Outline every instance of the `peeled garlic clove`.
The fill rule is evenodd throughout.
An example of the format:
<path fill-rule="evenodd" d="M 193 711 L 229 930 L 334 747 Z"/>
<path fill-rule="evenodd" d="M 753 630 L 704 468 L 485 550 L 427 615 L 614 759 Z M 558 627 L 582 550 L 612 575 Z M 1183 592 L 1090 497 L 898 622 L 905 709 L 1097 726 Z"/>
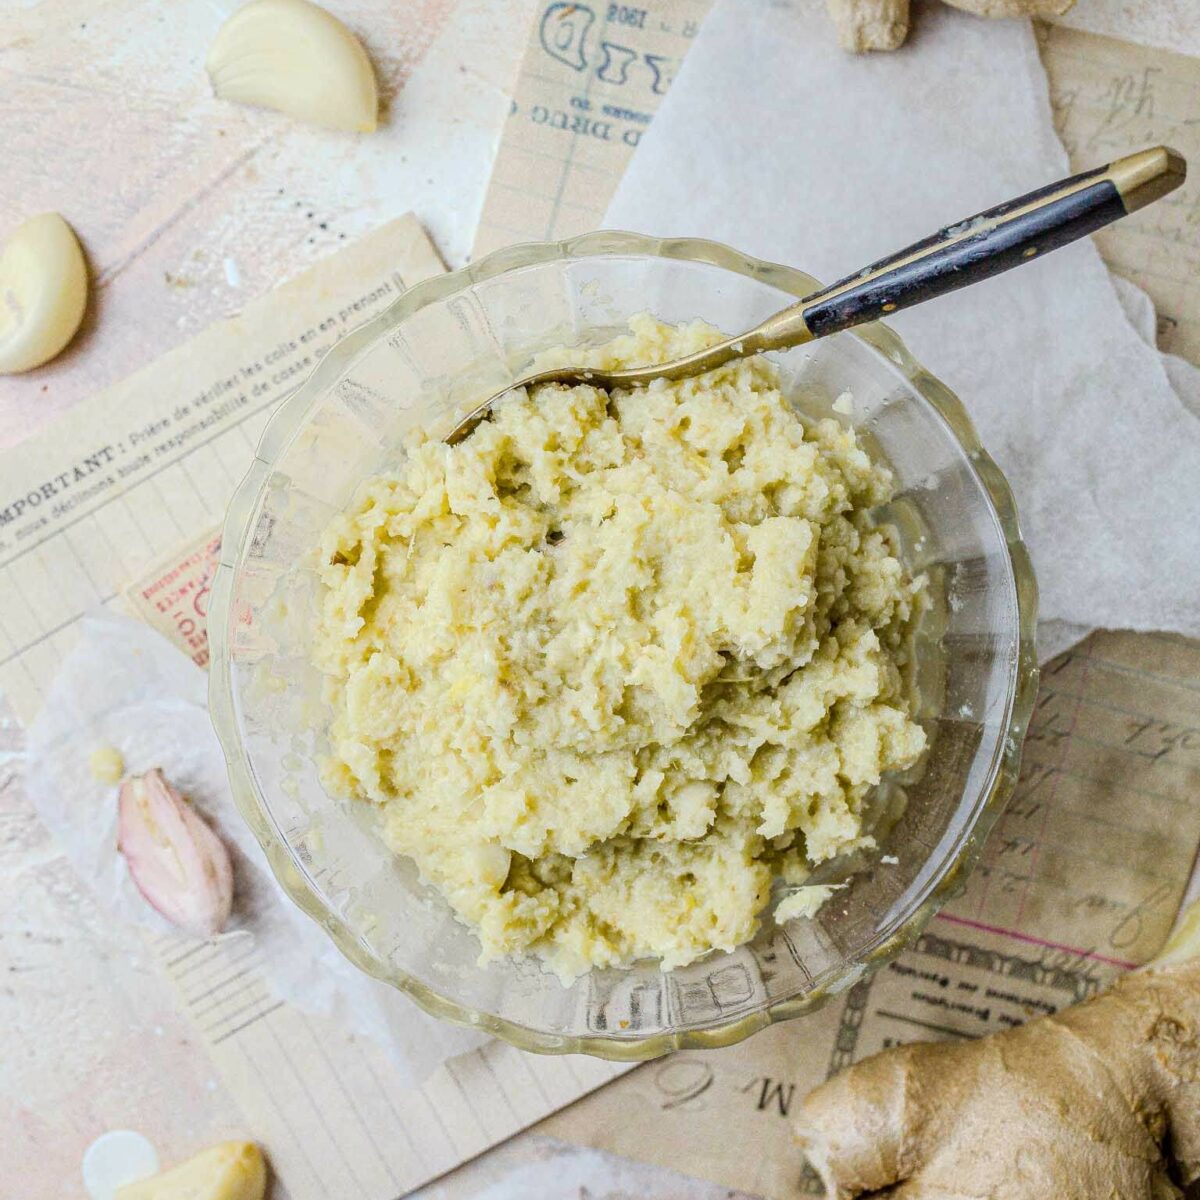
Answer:
<path fill-rule="evenodd" d="M 68 224 L 58 213 L 44 213 L 28 220 L 18 228 L 0 252 L 0 375 L 31 370 L 55 357 L 69 343 L 81 323 L 86 306 L 88 287 L 86 264 L 78 241 Z"/>
<path fill-rule="evenodd" d="M 227 848 L 214 831 L 157 769 L 126 779 L 119 792 L 118 849 L 125 856 L 132 879 L 145 899 L 165 918 L 186 931 L 202 938 L 218 934 L 231 913 L 233 890 L 232 866 Z"/>
<path fill-rule="evenodd" d="M 341 130 L 372 131 L 377 127 L 378 98 L 375 74 L 362 44 L 338 19 L 308 0 L 253 0 L 234 13 L 221 27 L 206 59 L 206 69 L 218 98 L 269 108 L 312 123 Z"/>
<path fill-rule="evenodd" d="M 232 1141 L 216 1145 L 167 1171 L 116 1189 L 116 1200 L 262 1200 L 266 1187 L 266 1166 L 260 1150 L 253 1143 Z"/>

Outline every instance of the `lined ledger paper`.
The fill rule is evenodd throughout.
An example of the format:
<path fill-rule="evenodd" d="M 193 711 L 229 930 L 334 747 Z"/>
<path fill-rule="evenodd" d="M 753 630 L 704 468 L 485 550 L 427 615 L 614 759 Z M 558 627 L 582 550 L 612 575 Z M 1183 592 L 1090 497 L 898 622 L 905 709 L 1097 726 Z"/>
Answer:
<path fill-rule="evenodd" d="M 1200 643 L 1176 635 L 1097 632 L 1045 667 L 1035 715 L 1025 745 L 1020 788 L 997 824 L 963 896 L 946 910 L 942 919 L 969 928 L 973 925 L 1038 946 L 1045 946 L 1106 966 L 1125 968 L 1144 962 L 1160 947 L 1173 920 L 1195 860 L 1200 827 Z"/>
<path fill-rule="evenodd" d="M 155 563 L 220 524 L 231 493 L 248 468 L 261 431 L 274 405 L 303 380 L 319 357 L 341 335 L 385 307 L 408 286 L 445 269 L 419 223 L 407 215 L 320 264 L 236 316 L 219 323 L 120 384 L 82 404 L 48 430 L 0 455 L 0 689 L 24 723 L 36 716 L 46 686 L 74 636 L 74 625 L 89 608 L 114 604 L 123 589 Z"/>
<path fill-rule="evenodd" d="M 165 936 L 151 940 L 151 949 L 173 983 L 180 1002 L 230 1092 L 237 1098 L 257 1139 L 269 1148 L 272 1166 L 294 1200 L 395 1200 L 630 1069 L 582 1056 L 537 1056 L 494 1041 L 443 1066 L 420 1087 L 398 1087 L 387 1056 L 369 1040 L 355 1039 L 330 1020 L 310 1016 L 274 997 L 256 969 L 252 939 L 235 937 L 214 945 Z"/>
<path fill-rule="evenodd" d="M 535 9 L 529 41 L 487 193 L 473 252 L 477 256 L 518 241 L 562 239 L 598 227 L 643 129 L 649 124 L 710 4 L 710 0 L 663 0 L 651 9 L 607 3 L 564 3 L 559 0 L 542 0 Z"/>
<path fill-rule="evenodd" d="M 392 302 L 405 287 L 444 270 L 421 226 L 410 216 L 391 223 L 97 397 L 34 439 L 0 455 L 0 689 L 23 722 L 32 720 L 84 613 L 97 606 L 126 606 L 202 661 L 202 595 L 212 554 L 212 532 L 249 463 L 267 416 L 334 340 Z M 584 1058 L 541 1058 L 495 1043 L 454 1060 L 419 1087 L 399 1087 L 385 1052 L 281 1001 L 265 985 L 250 937 L 235 936 L 210 945 L 166 936 L 150 940 L 150 950 L 175 989 L 182 1009 L 257 1138 L 269 1148 L 273 1168 L 291 1200 L 394 1200 L 628 1069 Z"/>

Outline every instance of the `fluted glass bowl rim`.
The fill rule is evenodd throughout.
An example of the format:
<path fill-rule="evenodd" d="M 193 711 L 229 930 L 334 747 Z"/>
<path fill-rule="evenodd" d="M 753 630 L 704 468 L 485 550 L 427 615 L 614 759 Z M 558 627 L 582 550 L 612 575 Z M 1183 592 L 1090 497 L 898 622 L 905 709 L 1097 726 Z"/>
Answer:
<path fill-rule="evenodd" d="M 984 449 L 960 399 L 920 364 L 893 330 L 878 322 L 861 326 L 853 333 L 901 372 L 916 393 L 943 418 L 975 472 L 1006 542 L 1015 589 L 1017 657 L 1007 725 L 974 821 L 921 905 L 886 938 L 814 992 L 773 1003 L 720 1026 L 658 1033 L 641 1038 L 552 1035 L 459 1003 L 369 953 L 351 928 L 307 882 L 291 846 L 277 833 L 254 779 L 242 740 L 234 697 L 230 634 L 236 572 L 253 532 L 254 520 L 277 460 L 314 409 L 357 356 L 422 307 L 513 270 L 557 260 L 629 255 L 709 264 L 762 282 L 800 297 L 821 287 L 818 280 L 792 267 L 761 260 L 714 241 L 694 238 L 662 239 L 624 231 L 602 231 L 555 242 L 528 243 L 502 248 L 462 268 L 415 284 L 386 309 L 335 343 L 297 390 L 282 401 L 264 428 L 253 463 L 231 497 L 222 532 L 220 559 L 213 585 L 208 628 L 211 649 L 209 699 L 212 720 L 225 757 L 235 802 L 259 842 L 281 887 L 294 903 L 325 930 L 339 950 L 361 970 L 401 990 L 432 1016 L 486 1031 L 523 1050 L 544 1053 L 581 1053 L 612 1060 L 645 1061 L 675 1050 L 728 1046 L 771 1024 L 812 1012 L 857 980 L 887 964 L 916 939 L 933 915 L 959 891 L 977 860 L 987 836 L 1017 784 L 1023 740 L 1037 692 L 1038 672 L 1035 648 L 1037 586 L 1010 487 L 997 465 Z"/>

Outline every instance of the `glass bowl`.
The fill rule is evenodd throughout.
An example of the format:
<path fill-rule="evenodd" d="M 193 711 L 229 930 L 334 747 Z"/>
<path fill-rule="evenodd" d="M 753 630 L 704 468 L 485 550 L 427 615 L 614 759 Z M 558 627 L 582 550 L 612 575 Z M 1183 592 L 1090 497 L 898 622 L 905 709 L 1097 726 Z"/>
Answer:
<path fill-rule="evenodd" d="M 918 772 L 879 791 L 882 853 L 899 858 L 894 866 L 848 860 L 823 869 L 850 879 L 816 917 L 776 925 L 768 916 L 753 943 L 664 974 L 653 962 L 591 972 L 567 988 L 531 960 L 478 965 L 476 937 L 375 835 L 372 806 L 327 796 L 317 776 L 326 716 L 307 648 L 317 587 L 310 554 L 330 516 L 344 507 L 362 478 L 395 461 L 403 434 L 419 421 L 444 434 L 459 414 L 521 374 L 533 356 L 549 347 L 606 340 L 642 310 L 674 324 L 700 317 L 725 331 L 745 330 L 819 284 L 799 271 L 755 260 L 716 243 L 601 232 L 563 242 L 509 247 L 459 271 L 421 283 L 330 351 L 305 384 L 276 411 L 228 512 L 209 620 L 212 649 L 211 707 L 238 803 L 286 891 L 361 969 L 396 986 L 434 1015 L 482 1028 L 526 1049 L 644 1060 L 677 1048 L 728 1045 L 773 1022 L 804 1014 L 897 954 L 960 886 L 1014 784 L 1037 681 L 1033 633 L 1037 592 L 1008 486 L 979 443 L 960 401 L 916 363 L 893 332 L 874 324 L 776 357 L 803 412 L 827 416 L 840 392 L 853 393 L 852 424 L 895 474 L 897 496 L 881 515 L 898 524 L 910 566 L 929 575 L 933 602 L 918 631 L 914 686 L 930 744 Z"/>

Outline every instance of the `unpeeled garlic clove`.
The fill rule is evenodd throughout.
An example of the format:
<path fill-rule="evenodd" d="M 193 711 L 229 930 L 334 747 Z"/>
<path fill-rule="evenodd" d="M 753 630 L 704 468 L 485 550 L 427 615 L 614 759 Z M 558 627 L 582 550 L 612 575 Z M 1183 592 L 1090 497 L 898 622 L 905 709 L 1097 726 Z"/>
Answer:
<path fill-rule="evenodd" d="M 62 351 L 76 333 L 85 312 L 88 292 L 87 268 L 79 242 L 68 223 L 57 213 L 49 212 L 30 218 L 17 229 L 0 252 L 0 375 L 27 371 L 45 363 Z"/>
<path fill-rule="evenodd" d="M 266 1187 L 266 1166 L 261 1152 L 254 1143 L 232 1141 L 219 1144 L 160 1174 L 118 1188 L 115 1200 L 262 1200 Z"/>
<path fill-rule="evenodd" d="M 131 877 L 145 899 L 165 918 L 194 936 L 209 937 L 221 931 L 231 912 L 233 892 L 232 866 L 226 845 L 190 804 L 166 780 L 159 769 L 125 780 L 119 792 L 118 848 L 126 859 Z"/>
<path fill-rule="evenodd" d="M 341 130 L 374 131 L 378 117 L 378 92 L 373 68 L 362 44 L 337 18 L 308 0 L 253 0 L 235 12 L 221 27 L 207 57 L 205 66 L 218 98 L 269 108 L 312 123 Z"/>

